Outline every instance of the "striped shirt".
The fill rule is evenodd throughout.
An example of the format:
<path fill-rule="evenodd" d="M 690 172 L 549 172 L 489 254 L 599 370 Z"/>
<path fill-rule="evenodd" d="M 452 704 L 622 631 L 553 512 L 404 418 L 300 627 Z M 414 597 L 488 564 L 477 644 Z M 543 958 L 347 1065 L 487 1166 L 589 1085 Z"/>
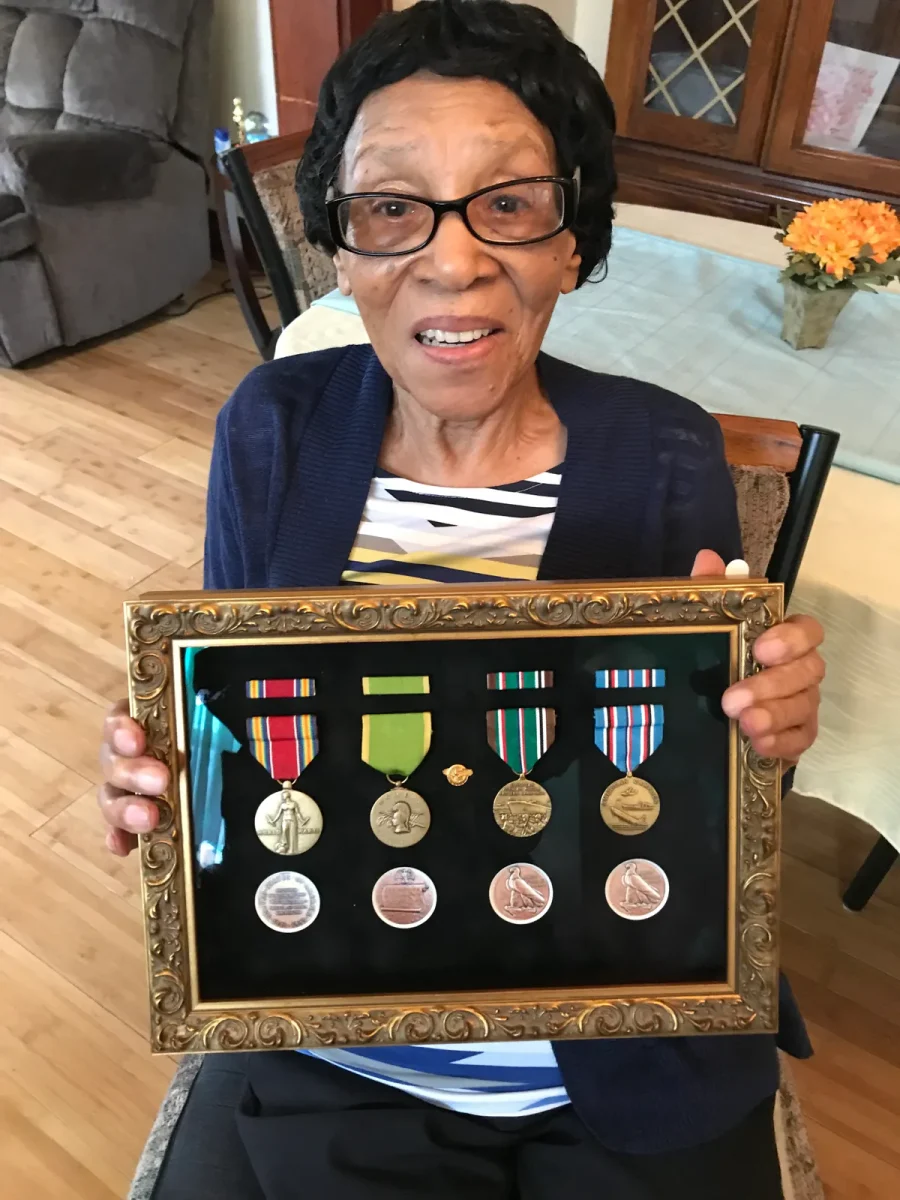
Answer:
<path fill-rule="evenodd" d="M 561 473 L 558 468 L 516 483 L 486 488 L 451 488 L 416 483 L 379 470 L 370 486 L 370 491 L 343 581 L 352 584 L 462 583 L 535 579 L 556 509 Z M 381 1047 L 302 1051 L 315 1057 L 406 1092 L 440 1107 L 483 1117 L 509 1117 L 539 1113 L 570 1102 L 550 1042 Z"/>

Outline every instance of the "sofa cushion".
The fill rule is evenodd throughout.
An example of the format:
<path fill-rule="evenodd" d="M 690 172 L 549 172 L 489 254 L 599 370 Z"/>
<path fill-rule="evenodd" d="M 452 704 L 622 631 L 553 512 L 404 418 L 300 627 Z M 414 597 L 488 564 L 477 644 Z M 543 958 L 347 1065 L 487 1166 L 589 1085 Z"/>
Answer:
<path fill-rule="evenodd" d="M 108 20 L 92 19 L 85 24 L 70 54 L 63 86 L 64 108 L 71 114 L 121 127 L 141 130 L 166 140 L 176 111 L 182 54 L 172 45 L 142 30 Z"/>
<path fill-rule="evenodd" d="M 155 0 L 149 5 L 146 0 L 97 0 L 98 15 L 145 30 L 180 48 L 184 41 L 185 32 L 190 18 L 192 5 L 182 0 Z"/>
<path fill-rule="evenodd" d="M 0 193 L 0 259 L 6 259 L 22 252 L 34 244 L 37 234 L 36 224 L 30 214 L 25 213 L 23 202 L 16 196 Z"/>
<path fill-rule="evenodd" d="M 26 193 L 35 203 L 60 206 L 140 199 L 150 194 L 153 188 L 156 162 L 155 148 L 143 135 L 115 129 L 78 132 L 56 131 L 50 134 L 9 139 L 5 157 L 14 163 Z"/>
<path fill-rule="evenodd" d="M 63 79 L 71 50 L 82 28 L 81 22 L 77 18 L 36 12 L 26 16 L 20 25 L 10 50 L 6 96 L 9 103 L 16 107 L 26 109 L 53 109 L 60 111 L 63 107 Z"/>

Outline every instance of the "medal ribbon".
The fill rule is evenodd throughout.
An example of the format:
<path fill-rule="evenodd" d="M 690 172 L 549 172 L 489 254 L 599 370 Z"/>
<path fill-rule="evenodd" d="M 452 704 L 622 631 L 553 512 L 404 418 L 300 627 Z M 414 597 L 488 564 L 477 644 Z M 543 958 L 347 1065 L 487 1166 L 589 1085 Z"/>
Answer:
<path fill-rule="evenodd" d="M 599 670 L 595 672 L 595 685 L 598 689 L 619 688 L 648 688 L 665 686 L 666 678 L 666 673 L 664 669 L 639 669 L 635 670 L 621 669 Z"/>
<path fill-rule="evenodd" d="M 259 763 L 279 782 L 296 780 L 317 754 L 319 747 L 317 723 L 314 713 L 292 716 L 272 716 L 252 717 L 247 720 L 247 730 L 250 750 Z"/>
<path fill-rule="evenodd" d="M 315 680 L 306 678 L 296 679 L 255 679 L 246 681 L 246 697 L 253 699 L 292 698 L 298 697 L 306 698 L 315 696 L 316 692 Z"/>
<path fill-rule="evenodd" d="M 523 671 L 519 672 L 502 672 L 487 674 L 487 688 L 493 690 L 512 690 L 553 687 L 554 681 L 554 676 L 552 671 Z"/>
<path fill-rule="evenodd" d="M 556 714 L 553 708 L 521 708 L 488 711 L 486 715 L 488 742 L 500 758 L 518 775 L 528 774 L 555 740 Z"/>
<path fill-rule="evenodd" d="M 620 771 L 630 774 L 648 758 L 662 743 L 664 724 L 663 705 L 637 705 L 595 709 L 595 743 Z"/>
<path fill-rule="evenodd" d="M 432 716 L 430 712 L 364 714 L 362 718 L 362 747 L 361 756 L 364 762 L 385 776 L 409 777 L 422 762 L 430 749 L 432 734 Z M 407 676 L 385 677 L 363 677 L 362 683 L 364 695 L 426 695 L 430 693 L 430 680 L 428 676 Z"/>

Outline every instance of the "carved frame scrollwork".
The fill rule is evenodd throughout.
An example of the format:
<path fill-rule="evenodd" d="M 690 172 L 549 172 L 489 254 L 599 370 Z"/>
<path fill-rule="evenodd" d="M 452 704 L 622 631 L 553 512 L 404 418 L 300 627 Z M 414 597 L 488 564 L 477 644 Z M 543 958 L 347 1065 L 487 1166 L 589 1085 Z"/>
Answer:
<path fill-rule="evenodd" d="M 777 1029 L 778 961 L 778 879 L 780 836 L 780 765 L 758 757 L 736 728 L 732 730 L 734 787 L 732 925 L 733 987 L 666 986 L 639 994 L 634 989 L 548 990 L 446 997 L 446 1003 L 415 1003 L 411 997 L 355 997 L 346 1001 L 287 1000 L 275 1007 L 242 1003 L 213 1010 L 193 996 L 186 863 L 189 841 L 184 835 L 178 787 L 175 648 L 192 643 L 235 639 L 264 641 L 447 634 L 594 631 L 726 629 L 734 632 L 733 677 L 739 680 L 757 671 L 752 651 L 757 636 L 782 619 L 782 587 L 754 580 L 736 585 L 666 582 L 657 584 L 539 584 L 511 587 L 475 586 L 451 595 L 430 591 L 211 593 L 148 597 L 125 605 L 131 710 L 146 730 L 149 752 L 168 764 L 174 782 L 160 804 L 160 827 L 141 838 L 140 851 L 153 1052 L 169 1053 L 404 1043 L 771 1032 Z"/>

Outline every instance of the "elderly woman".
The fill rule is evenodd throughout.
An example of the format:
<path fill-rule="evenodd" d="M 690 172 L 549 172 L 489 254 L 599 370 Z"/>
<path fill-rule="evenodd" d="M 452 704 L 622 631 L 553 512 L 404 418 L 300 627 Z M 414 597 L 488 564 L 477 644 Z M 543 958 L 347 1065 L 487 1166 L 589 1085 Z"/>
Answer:
<path fill-rule="evenodd" d="M 601 270 L 611 243 L 614 111 L 600 77 L 543 11 L 503 0 L 425 0 L 405 12 L 382 17 L 329 71 L 297 182 L 308 237 L 334 256 L 342 292 L 355 297 L 372 343 L 290 358 L 259 367 L 242 383 L 219 416 L 209 493 L 206 579 L 210 588 L 262 588 L 498 579 L 587 579 L 720 573 L 741 552 L 735 501 L 717 422 L 688 401 L 650 384 L 596 374 L 544 357 L 539 350 L 556 302 Z M 456 1047 L 401 1047 L 235 1056 L 205 1062 L 178 1128 L 156 1194 L 160 1198 L 380 1200 L 469 1197 L 473 1200 L 663 1200 L 773 1200 L 781 1195 L 772 1116 L 778 1077 L 775 1038 L 760 1036 Z M 769 670 L 729 690 L 723 705 L 763 754 L 794 760 L 815 738 L 820 629 L 800 616 L 761 637 L 756 655 Z M 101 803 L 112 852 L 126 855 L 158 816 L 150 797 L 165 789 L 165 768 L 143 755 L 143 734 L 119 706 L 107 721 Z M 797 1055 L 809 1050 L 788 989 L 782 1001 L 782 1045 Z"/>

